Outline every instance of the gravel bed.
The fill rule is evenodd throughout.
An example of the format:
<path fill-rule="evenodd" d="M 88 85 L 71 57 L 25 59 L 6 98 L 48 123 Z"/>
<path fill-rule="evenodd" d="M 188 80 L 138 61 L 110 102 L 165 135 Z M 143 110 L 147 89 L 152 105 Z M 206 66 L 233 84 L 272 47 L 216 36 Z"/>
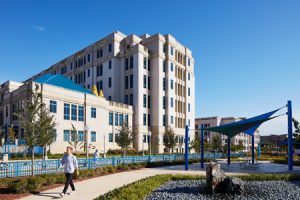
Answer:
<path fill-rule="evenodd" d="M 145 198 L 147 200 L 165 200 L 169 199 L 174 200 L 189 200 L 214 199 L 212 200 L 227 199 L 241 200 L 248 199 L 269 199 L 283 200 L 292 199 L 300 199 L 300 181 L 245 181 L 245 194 L 243 195 L 214 194 L 214 195 L 207 194 L 199 188 L 205 186 L 205 180 L 184 180 L 182 181 L 171 181 L 161 186 Z"/>

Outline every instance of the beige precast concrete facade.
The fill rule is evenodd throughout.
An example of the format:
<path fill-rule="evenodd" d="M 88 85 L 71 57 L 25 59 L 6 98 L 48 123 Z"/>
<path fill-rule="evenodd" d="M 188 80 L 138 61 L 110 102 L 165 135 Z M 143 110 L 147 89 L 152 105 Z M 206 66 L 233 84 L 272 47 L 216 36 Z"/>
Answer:
<path fill-rule="evenodd" d="M 195 129 L 200 129 L 203 124 L 205 128 L 208 127 L 212 127 L 231 123 L 246 119 L 247 118 L 241 117 L 237 118 L 233 117 L 221 117 L 213 116 L 215 117 L 211 117 L 197 118 L 195 120 Z M 242 141 L 244 148 L 245 151 L 249 151 L 251 150 L 252 142 L 252 138 L 251 136 L 244 133 L 239 133 L 239 134 L 231 138 L 231 144 L 238 145 L 240 141 Z M 204 136 L 206 141 L 207 140 L 210 144 L 213 138 L 213 137 L 217 135 L 218 134 L 221 136 L 222 144 L 223 145 L 227 144 L 227 136 L 225 135 L 214 132 L 208 131 L 204 131 Z M 260 137 L 259 130 L 256 130 L 255 134 L 254 135 L 254 147 L 256 148 L 260 142 Z M 200 134 L 200 130 L 199 130 L 195 132 L 197 133 L 195 134 Z"/>
<path fill-rule="evenodd" d="M 115 136 L 121 127 L 118 123 L 118 126 L 109 124 L 109 113 L 112 113 L 115 118 L 115 113 L 122 114 L 124 120 L 128 118 L 128 123 L 131 124 L 133 111 L 132 106 L 106 100 L 105 98 L 96 96 L 92 94 L 86 94 L 51 85 L 32 82 L 28 84 L 25 84 L 9 81 L 2 86 L 1 90 L 4 94 L 0 109 L 8 114 L 4 116 L 3 122 L 18 128 L 16 131 L 19 139 L 24 139 L 19 121 L 13 117 L 13 113 L 17 110 L 10 110 L 13 104 L 19 110 L 20 108 L 25 106 L 27 100 L 31 99 L 31 94 L 27 91 L 34 91 L 37 85 L 39 89 L 38 91 L 42 93 L 44 102 L 47 108 L 50 108 L 50 101 L 56 101 L 56 112 L 51 113 L 54 117 L 56 124 L 55 128 L 56 132 L 56 138 L 49 148 L 51 153 L 63 153 L 71 140 L 71 135 L 69 135 L 69 141 L 64 139 L 64 131 L 72 131 L 72 124 L 79 133 L 80 130 L 83 134 L 83 141 L 79 142 L 81 147 L 87 138 L 88 144 L 89 144 L 100 152 L 104 152 L 104 145 L 106 153 L 110 149 L 119 149 L 119 148 L 115 141 Z M 68 120 L 64 119 L 64 104 L 70 104 L 70 119 Z M 78 106 L 83 106 L 84 110 L 84 119 L 86 119 L 86 124 L 84 120 L 79 122 L 78 113 Z M 71 107 L 72 105 L 76 106 L 76 120 L 72 120 L 71 115 Z M 92 107 L 96 109 L 96 117 L 92 119 L 91 112 Z M 90 140 L 92 132 L 95 132 L 95 141 Z M 78 148 L 79 152 L 83 152 L 84 148 Z M 109 140 L 110 134 L 112 134 L 112 141 Z M 94 150 L 90 149 L 91 154 Z"/>
<path fill-rule="evenodd" d="M 194 60 L 191 50 L 186 47 L 179 42 L 170 34 L 163 35 L 159 34 L 150 35 L 146 34 L 139 36 L 133 34 L 128 36 L 118 31 L 109 35 L 64 59 L 24 82 L 29 82 L 47 73 L 61 74 L 88 89 L 91 89 L 93 85 L 97 85 L 98 90 L 103 90 L 104 95 L 107 100 L 133 105 L 133 112 L 132 127 L 137 133 L 135 138 L 134 147 L 139 150 L 149 150 L 147 138 L 151 133 L 152 145 L 152 151 L 164 152 L 163 135 L 167 127 L 172 127 L 179 139 L 185 136 L 185 125 L 195 127 L 195 90 L 194 67 Z M 175 151 L 181 152 L 184 151 L 180 143 Z M 190 140 L 194 139 L 194 130 L 190 130 Z"/>

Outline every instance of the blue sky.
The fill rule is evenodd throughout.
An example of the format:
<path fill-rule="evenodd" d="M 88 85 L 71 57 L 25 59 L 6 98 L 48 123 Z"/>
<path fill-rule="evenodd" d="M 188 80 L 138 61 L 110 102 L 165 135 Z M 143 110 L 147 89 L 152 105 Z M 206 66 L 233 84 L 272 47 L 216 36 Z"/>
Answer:
<path fill-rule="evenodd" d="M 164 34 L 169 33 L 173 35 L 182 43 L 191 49 L 195 58 L 196 92 L 196 117 L 213 116 L 244 116 L 248 117 L 275 109 L 285 104 L 288 99 L 293 100 L 293 109 L 296 116 L 300 121 L 300 1 L 256 0 L 247 1 L 233 0 L 222 1 L 212 0 L 183 0 L 120 1 L 74 1 L 68 0 L 30 1 L 0 0 L 0 83 L 9 79 L 19 81 L 24 80 L 67 56 L 114 31 L 118 30 L 126 34 L 160 33 Z M 261 127 L 261 134 L 271 134 L 286 133 L 286 118 L 282 117 Z"/>

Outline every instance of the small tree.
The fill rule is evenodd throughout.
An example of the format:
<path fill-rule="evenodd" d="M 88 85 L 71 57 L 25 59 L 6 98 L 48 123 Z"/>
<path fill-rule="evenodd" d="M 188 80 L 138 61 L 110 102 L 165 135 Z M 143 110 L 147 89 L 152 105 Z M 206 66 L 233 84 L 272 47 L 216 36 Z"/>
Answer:
<path fill-rule="evenodd" d="M 294 139 L 296 143 L 300 143 L 300 124 L 295 118 L 291 119 L 293 120 L 294 130 L 295 128 L 295 133 L 293 135 Z M 296 144 L 294 145 L 296 148 L 300 148 L 300 144 Z"/>
<path fill-rule="evenodd" d="M 69 141 L 69 144 L 74 147 L 75 153 L 77 153 L 79 147 L 83 145 L 83 141 L 82 143 L 79 139 L 79 136 L 77 130 L 73 124 L 72 123 L 72 127 L 70 131 L 71 135 L 71 141 Z"/>
<path fill-rule="evenodd" d="M 174 132 L 172 128 L 168 128 L 165 132 L 163 136 L 163 142 L 164 146 L 168 149 L 169 154 L 171 154 L 171 150 L 173 150 L 175 148 L 176 144 L 176 137 Z"/>
<path fill-rule="evenodd" d="M 46 107 L 47 106 L 43 103 L 41 103 L 39 112 L 38 113 L 38 123 L 40 131 L 40 135 L 38 139 L 38 144 L 45 149 L 43 155 L 47 156 L 47 146 L 51 145 L 54 141 L 55 136 L 56 138 L 55 126 L 56 124 L 54 120 L 54 117 Z"/>
<path fill-rule="evenodd" d="M 128 126 L 123 125 L 116 136 L 116 142 L 121 148 L 123 152 L 123 157 L 126 153 L 126 150 L 129 148 L 133 141 L 133 136 L 134 134 L 131 128 Z"/>
<path fill-rule="evenodd" d="M 14 127 L 10 127 L 9 129 L 8 127 L 8 133 L 7 138 L 9 143 L 14 143 L 16 138 L 16 134 L 13 128 Z"/>
<path fill-rule="evenodd" d="M 191 149 L 193 149 L 196 153 L 200 153 L 201 141 L 199 136 L 200 135 L 196 133 L 194 138 L 191 142 L 190 145 Z"/>
<path fill-rule="evenodd" d="M 222 148 L 222 142 L 221 138 L 219 134 L 218 134 L 214 136 L 212 140 L 212 148 L 215 149 L 213 150 L 217 152 L 221 150 Z"/>
<path fill-rule="evenodd" d="M 53 137 L 47 137 L 51 134 L 53 123 L 53 119 L 46 110 L 45 105 L 43 102 L 42 94 L 39 90 L 39 86 L 35 85 L 34 91 L 31 90 L 27 91 L 31 94 L 29 99 L 28 99 L 24 108 L 22 107 L 18 113 L 18 117 L 21 123 L 21 126 L 24 130 L 24 135 L 26 142 L 26 146 L 32 150 L 32 155 L 31 159 L 32 163 L 32 177 L 34 174 L 34 146 L 37 146 L 50 143 L 53 141 Z"/>

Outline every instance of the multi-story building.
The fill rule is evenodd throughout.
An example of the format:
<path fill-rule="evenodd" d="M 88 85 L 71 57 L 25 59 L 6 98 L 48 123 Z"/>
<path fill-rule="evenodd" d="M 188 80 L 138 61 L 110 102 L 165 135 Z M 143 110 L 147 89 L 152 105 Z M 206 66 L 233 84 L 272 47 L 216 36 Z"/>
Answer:
<path fill-rule="evenodd" d="M 71 131 L 77 131 L 79 143 L 81 147 L 86 140 L 91 147 L 97 148 L 101 152 L 111 149 L 119 148 L 114 140 L 122 125 L 132 124 L 132 106 L 114 102 L 108 101 L 103 97 L 96 96 L 88 90 L 74 83 L 68 79 L 60 75 L 47 74 L 32 82 L 24 84 L 10 81 L 8 81 L 1 85 L 1 102 L 0 111 L 2 118 L 2 124 L 4 124 L 6 130 L 9 126 L 13 127 L 19 141 L 24 139 L 24 131 L 20 125 L 20 122 L 14 114 L 23 107 L 25 106 L 27 101 L 31 99 L 32 95 L 30 91 L 34 92 L 36 87 L 38 87 L 38 92 L 41 92 L 43 101 L 50 112 L 54 116 L 56 137 L 50 147 L 52 153 L 61 153 L 65 151 L 65 147 L 69 146 L 73 139 Z M 84 149 L 78 149 L 80 152 Z"/>
<path fill-rule="evenodd" d="M 200 130 L 196 129 L 200 129 L 202 124 L 206 128 L 213 127 L 217 126 L 231 123 L 246 119 L 246 118 L 242 117 L 238 118 L 232 117 L 224 117 L 220 118 L 216 116 L 212 117 L 198 118 L 195 119 L 195 124 L 196 134 L 200 134 Z M 239 134 L 231 138 L 231 144 L 238 145 L 241 140 L 245 149 L 245 151 L 249 151 L 251 150 L 252 142 L 252 138 L 251 136 L 244 133 L 239 133 Z M 227 143 L 227 136 L 225 135 L 214 132 L 208 131 L 204 131 L 204 139 L 211 144 L 212 138 L 218 134 L 220 135 L 222 141 L 222 145 L 228 144 Z M 254 147 L 256 148 L 258 145 L 260 141 L 260 137 L 259 130 L 256 130 L 256 131 L 254 135 Z"/>
<path fill-rule="evenodd" d="M 93 85 L 97 86 L 98 91 L 102 90 L 106 99 L 112 101 L 133 105 L 133 113 L 132 127 L 135 131 L 136 135 L 134 145 L 137 150 L 148 149 L 149 139 L 151 137 L 153 151 L 163 152 L 164 148 L 163 141 L 163 135 L 166 129 L 171 126 L 179 139 L 184 137 L 185 126 L 194 127 L 195 109 L 194 70 L 194 61 L 191 50 L 179 43 L 173 36 L 157 34 L 151 36 L 147 34 L 141 36 L 133 35 L 126 36 L 122 32 L 117 31 L 77 52 L 53 65 L 47 69 L 32 77 L 24 82 L 29 82 L 47 73 L 56 74 L 61 74 L 87 89 L 91 89 Z M 194 131 L 190 130 L 190 139 L 194 138 Z M 183 149 L 179 145 L 177 151 L 181 152 Z"/>

